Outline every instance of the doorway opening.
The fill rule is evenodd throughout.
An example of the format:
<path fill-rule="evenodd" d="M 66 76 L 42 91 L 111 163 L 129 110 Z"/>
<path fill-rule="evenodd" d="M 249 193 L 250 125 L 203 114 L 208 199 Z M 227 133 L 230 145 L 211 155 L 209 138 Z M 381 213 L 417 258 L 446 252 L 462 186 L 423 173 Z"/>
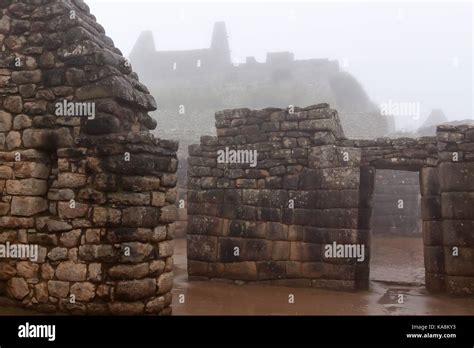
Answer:
<path fill-rule="evenodd" d="M 415 172 L 395 170 L 376 170 L 375 177 L 375 184 L 372 202 L 371 235 L 371 247 L 370 280 L 401 284 L 424 285 L 425 274 L 423 248 L 421 209 L 421 199 L 419 179 L 419 173 Z"/>

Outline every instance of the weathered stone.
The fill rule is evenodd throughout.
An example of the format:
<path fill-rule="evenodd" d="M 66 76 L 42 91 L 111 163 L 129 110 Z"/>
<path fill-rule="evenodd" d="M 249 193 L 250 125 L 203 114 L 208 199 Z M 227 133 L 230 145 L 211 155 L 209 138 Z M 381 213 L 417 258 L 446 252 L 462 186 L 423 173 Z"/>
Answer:
<path fill-rule="evenodd" d="M 59 264 L 56 270 L 56 275 L 57 279 L 61 280 L 70 281 L 86 281 L 87 267 L 85 264 L 80 264 L 72 262 L 66 261 L 68 262 L 63 262 Z"/>
<path fill-rule="evenodd" d="M 68 231 L 72 229 L 72 225 L 66 222 L 52 219 L 48 219 L 46 223 L 48 231 L 53 232 L 57 232 Z M 64 240 L 69 239 L 70 234 L 64 234 L 60 237 L 62 241 L 64 236 Z"/>
<path fill-rule="evenodd" d="M 42 75 L 40 70 L 35 70 L 31 71 L 16 71 L 12 72 L 12 78 L 13 82 L 20 85 L 23 84 L 38 83 L 41 81 L 41 77 Z"/>
<path fill-rule="evenodd" d="M 28 279 L 33 278 L 37 278 L 38 275 L 39 265 L 31 262 L 29 261 L 19 261 L 17 265 L 17 275 L 20 277 L 26 278 Z"/>
<path fill-rule="evenodd" d="M 6 132 L 12 129 L 12 115 L 9 113 L 2 110 L 0 110 L 0 132 Z"/>
<path fill-rule="evenodd" d="M 53 261 L 63 260 L 67 260 L 68 258 L 68 249 L 59 247 L 55 248 L 53 248 L 48 254 L 48 258 Z"/>
<path fill-rule="evenodd" d="M 3 104 L 4 108 L 13 113 L 21 113 L 21 112 L 23 108 L 23 102 L 21 97 L 19 96 L 9 96 L 4 99 Z"/>
<path fill-rule="evenodd" d="M 14 267 L 9 264 L 5 262 L 1 262 L 0 265 L 0 281 L 1 279 L 3 281 L 8 280 L 16 275 L 16 271 L 15 267 Z"/>
<path fill-rule="evenodd" d="M 150 196 L 149 194 L 141 193 L 112 193 L 107 196 L 109 201 L 113 204 L 124 205 L 148 205 L 150 202 Z"/>
<path fill-rule="evenodd" d="M 441 205 L 442 217 L 446 219 L 474 220 L 474 209 L 471 208 L 474 206 L 474 192 L 450 192 L 448 193 L 442 193 L 441 198 Z"/>
<path fill-rule="evenodd" d="M 156 284 L 158 289 L 157 293 L 161 295 L 171 291 L 171 290 L 173 286 L 173 273 L 171 272 L 161 274 L 158 278 Z"/>
<path fill-rule="evenodd" d="M 162 296 L 155 298 L 156 299 L 150 301 L 146 304 L 145 311 L 147 313 L 160 313 L 165 307 L 165 300 L 163 296 Z"/>
<path fill-rule="evenodd" d="M 115 279 L 140 279 L 148 275 L 149 271 L 149 267 L 147 263 L 141 263 L 136 265 L 119 265 L 111 267 L 108 271 L 109 276 Z M 163 267 L 164 269 L 164 262 Z"/>
<path fill-rule="evenodd" d="M 64 188 L 76 188 L 84 186 L 86 184 L 87 178 L 84 174 L 72 173 L 59 173 L 58 182 L 59 183 L 59 187 Z"/>
<path fill-rule="evenodd" d="M 237 262 L 233 263 L 226 263 L 225 266 L 223 275 L 228 278 L 232 279 L 241 280 L 257 280 L 257 270 L 255 262 Z"/>
<path fill-rule="evenodd" d="M 11 167 L 5 166 L 0 166 L 0 179 L 10 179 L 12 177 L 13 171 Z"/>
<path fill-rule="evenodd" d="M 95 296 L 95 288 L 94 284 L 87 282 L 77 282 L 79 283 L 74 283 L 70 288 L 70 294 L 75 296 L 75 301 L 86 302 L 91 301 Z"/>
<path fill-rule="evenodd" d="M 152 246 L 148 244 L 136 242 L 132 242 L 128 243 L 122 243 L 121 246 L 120 261 L 128 263 L 138 263 L 149 259 L 152 254 L 154 250 Z"/>
<path fill-rule="evenodd" d="M 6 144 L 8 149 L 11 150 L 21 147 L 21 135 L 20 133 L 15 131 L 12 131 L 8 133 L 6 140 Z"/>
<path fill-rule="evenodd" d="M 151 207 L 130 207 L 123 210 L 122 218 L 122 222 L 123 226 L 140 227 L 154 227 L 159 224 L 160 217 L 159 210 L 155 208 Z"/>
<path fill-rule="evenodd" d="M 454 163 L 444 162 L 440 164 L 438 169 L 439 173 L 439 179 L 442 192 L 463 191 L 474 191 L 474 163 Z"/>
<path fill-rule="evenodd" d="M 48 210 L 48 205 L 47 201 L 43 198 L 39 197 L 26 197 L 14 196 L 12 201 L 11 208 L 11 215 L 21 216 L 25 216 L 29 217 L 44 211 Z"/>
<path fill-rule="evenodd" d="M 49 176 L 50 170 L 49 166 L 43 163 L 35 162 L 26 162 L 16 162 L 14 165 L 15 178 L 28 178 L 47 179 Z"/>
<path fill-rule="evenodd" d="M 32 125 L 32 121 L 30 117 L 26 115 L 22 114 L 20 114 L 15 117 L 13 121 L 13 129 L 18 130 L 20 130 L 31 127 Z"/>
<path fill-rule="evenodd" d="M 117 283 L 116 294 L 117 299 L 122 300 L 129 301 L 133 301 L 153 296 L 155 293 L 157 284 L 155 280 L 147 278 L 147 279 L 136 280 L 128 281 L 120 281 Z"/>
<path fill-rule="evenodd" d="M 88 244 L 79 246 L 79 257 L 83 260 L 90 261 L 111 262 L 115 261 L 116 256 L 113 246 L 109 245 L 97 245 Z"/>
<path fill-rule="evenodd" d="M 49 298 L 48 286 L 47 283 L 41 283 L 34 286 L 34 296 L 39 303 L 47 303 Z"/>
<path fill-rule="evenodd" d="M 64 219 L 75 219 L 77 218 L 86 216 L 87 212 L 88 212 L 89 206 L 86 204 L 79 203 L 75 203 L 71 206 L 71 202 L 59 202 L 58 205 L 58 212 L 59 218 Z"/>
<path fill-rule="evenodd" d="M 69 283 L 65 281 L 61 281 L 52 280 L 48 281 L 48 291 L 50 296 L 61 298 L 65 298 L 69 293 Z"/>
<path fill-rule="evenodd" d="M 187 235 L 188 244 L 188 248 L 187 252 L 188 258 L 194 260 L 211 262 L 216 261 L 217 253 L 217 237 L 194 235 Z"/>
<path fill-rule="evenodd" d="M 29 288 L 27 283 L 23 278 L 15 277 L 16 278 L 11 278 L 8 282 L 8 290 L 13 297 L 19 300 L 21 300 L 25 298 L 29 293 Z"/>
<path fill-rule="evenodd" d="M 121 211 L 116 209 L 111 208 L 95 207 L 93 210 L 93 220 L 97 225 L 98 226 L 110 226 L 117 225 L 120 223 L 121 217 Z"/>
<path fill-rule="evenodd" d="M 8 180 L 6 184 L 7 193 L 11 195 L 36 196 L 42 196 L 46 194 L 47 190 L 47 184 L 45 180 L 41 180 L 32 178 L 28 179 L 18 180 Z"/>

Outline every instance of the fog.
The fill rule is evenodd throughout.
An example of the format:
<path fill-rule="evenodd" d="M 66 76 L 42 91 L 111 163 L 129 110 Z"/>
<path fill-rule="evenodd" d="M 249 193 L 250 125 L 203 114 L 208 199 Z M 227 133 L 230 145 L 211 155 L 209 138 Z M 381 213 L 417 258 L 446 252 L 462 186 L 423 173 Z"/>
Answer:
<path fill-rule="evenodd" d="M 129 54 L 139 34 L 144 30 L 153 30 L 156 48 L 160 50 L 183 50 L 209 47 L 214 21 L 226 21 L 233 62 L 244 62 L 246 56 L 254 56 L 258 61 L 263 62 L 267 52 L 290 51 L 295 54 L 295 59 L 326 58 L 339 61 L 342 68 L 356 77 L 376 104 L 381 104 L 389 101 L 421 103 L 421 116 L 418 120 L 408 117 L 398 117 L 395 122 L 398 129 L 414 129 L 420 125 L 432 109 L 441 108 L 450 120 L 473 119 L 473 4 L 469 2 L 422 2 L 418 3 L 396 2 L 333 3 L 327 2 L 223 2 L 153 2 L 88 0 L 91 11 L 125 55 Z"/>

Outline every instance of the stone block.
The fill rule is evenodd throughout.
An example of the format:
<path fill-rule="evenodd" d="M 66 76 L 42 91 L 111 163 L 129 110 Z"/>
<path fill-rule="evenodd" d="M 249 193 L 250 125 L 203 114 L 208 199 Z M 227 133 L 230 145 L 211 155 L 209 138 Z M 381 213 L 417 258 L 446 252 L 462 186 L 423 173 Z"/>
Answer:
<path fill-rule="evenodd" d="M 440 183 L 438 175 L 438 169 L 433 167 L 425 167 L 420 170 L 420 179 L 419 181 L 421 194 L 425 196 L 432 195 L 440 195 Z"/>
<path fill-rule="evenodd" d="M 188 221 L 188 234 L 202 234 L 218 236 L 223 234 L 223 223 L 222 219 L 216 217 L 208 216 L 199 216 L 189 216 Z"/>
<path fill-rule="evenodd" d="M 122 243 L 121 248 L 119 261 L 125 263 L 139 263 L 150 259 L 155 257 L 154 248 L 150 244 L 137 242 L 129 242 L 127 243 Z"/>
<path fill-rule="evenodd" d="M 432 293 L 440 293 L 445 291 L 446 289 L 446 277 L 444 274 L 425 272 L 425 280 L 426 288 Z"/>
<path fill-rule="evenodd" d="M 136 228 L 120 227 L 115 229 L 110 229 L 107 231 L 106 238 L 109 243 L 132 242 L 150 242 L 153 238 L 153 230 L 149 228 Z"/>
<path fill-rule="evenodd" d="M 272 256 L 272 260 L 281 261 L 285 261 L 290 259 L 290 242 L 288 241 L 274 241 L 273 243 Z"/>
<path fill-rule="evenodd" d="M 7 180 L 6 184 L 6 188 L 7 194 L 11 195 L 32 196 L 42 196 L 46 194 L 47 190 L 47 184 L 45 180 L 30 178 L 31 179 L 15 180 Z"/>
<path fill-rule="evenodd" d="M 191 276 L 207 276 L 208 274 L 208 265 L 210 265 L 206 262 L 197 261 L 193 260 L 188 260 L 188 274 Z"/>
<path fill-rule="evenodd" d="M 438 246 L 443 244 L 443 230 L 441 221 L 423 221 L 423 239 L 424 245 L 429 246 Z M 474 237 L 473 240 L 474 242 Z"/>
<path fill-rule="evenodd" d="M 75 300 L 81 302 L 88 302 L 92 300 L 95 296 L 95 285 L 89 282 L 78 282 L 73 284 L 70 288 L 70 294 L 75 296 Z"/>
<path fill-rule="evenodd" d="M 459 295 L 468 296 L 474 294 L 474 277 L 461 277 L 448 275 L 446 278 L 446 289 L 448 293 L 454 295 Z"/>
<path fill-rule="evenodd" d="M 447 193 L 442 193 L 441 198 L 441 203 L 442 207 L 441 210 L 443 219 L 474 220 L 474 209 L 472 208 L 474 205 L 474 192 L 471 193 L 467 192 L 451 192 Z"/>
<path fill-rule="evenodd" d="M 69 287 L 69 282 L 65 281 L 50 280 L 49 282 L 48 280 L 48 289 L 49 295 L 55 297 L 60 298 L 64 298 L 68 297 L 70 285 Z"/>
<path fill-rule="evenodd" d="M 312 261 L 314 262 L 322 260 L 322 245 L 320 244 L 308 243 L 295 241 L 290 243 L 290 260 L 295 261 Z"/>
<path fill-rule="evenodd" d="M 59 264 L 56 270 L 56 278 L 59 280 L 69 281 L 73 281 L 77 282 L 86 280 L 87 270 L 87 264 L 81 264 L 67 261 Z"/>
<path fill-rule="evenodd" d="M 301 274 L 304 278 L 308 278 L 312 279 L 316 278 L 320 278 L 325 275 L 324 263 L 320 262 L 303 262 L 301 265 Z"/>
<path fill-rule="evenodd" d="M 78 188 L 86 185 L 87 179 L 86 175 L 77 173 L 59 173 L 58 178 L 58 184 L 60 188 Z"/>
<path fill-rule="evenodd" d="M 132 227 L 154 227 L 158 225 L 160 220 L 160 213 L 158 209 L 153 207 L 128 207 L 123 210 L 122 215 L 122 225 Z"/>
<path fill-rule="evenodd" d="M 276 222 L 267 222 L 267 238 L 271 240 L 288 240 L 288 225 L 283 224 Z"/>
<path fill-rule="evenodd" d="M 341 167 L 339 168 L 328 168 L 320 170 L 321 180 L 321 188 L 325 189 L 334 190 L 358 190 L 360 181 L 360 168 L 355 168 Z"/>
<path fill-rule="evenodd" d="M 187 234 L 187 251 L 188 259 L 200 261 L 215 262 L 217 258 L 217 237 L 211 236 L 195 235 L 191 235 Z"/>
<path fill-rule="evenodd" d="M 443 247 L 441 246 L 424 246 L 424 261 L 426 272 L 435 273 L 444 273 L 444 269 L 445 261 Z"/>
<path fill-rule="evenodd" d="M 229 227 L 229 236 L 233 237 L 254 238 L 266 238 L 266 223 L 262 222 L 255 221 L 231 220 Z"/>
<path fill-rule="evenodd" d="M 86 216 L 89 208 L 89 205 L 76 202 L 71 208 L 71 206 L 70 202 L 59 202 L 58 205 L 58 214 L 61 219 L 75 219 Z"/>
<path fill-rule="evenodd" d="M 253 281 L 257 280 L 257 268 L 255 262 L 244 261 L 246 262 L 224 263 L 224 271 L 223 276 L 229 279 L 249 281 Z"/>
<path fill-rule="evenodd" d="M 256 263 L 258 280 L 282 279 L 286 278 L 286 263 L 283 261 L 261 261 Z"/>
<path fill-rule="evenodd" d="M 457 256 L 453 254 L 453 247 L 444 247 L 444 269 L 446 274 L 452 276 L 474 277 L 474 248 L 458 247 Z"/>
<path fill-rule="evenodd" d="M 156 290 L 156 280 L 148 278 L 144 279 L 127 281 L 119 281 L 116 288 L 115 295 L 118 300 L 130 301 L 134 301 L 151 297 L 155 294 Z"/>
<path fill-rule="evenodd" d="M 474 248 L 474 220 L 442 220 L 442 240 L 445 246 L 449 246 L 468 247 Z"/>
<path fill-rule="evenodd" d="M 160 295 L 164 294 L 172 290 L 173 284 L 173 274 L 172 272 L 168 272 L 160 275 L 157 280 L 157 285 L 158 291 L 157 289 L 157 294 Z"/>
<path fill-rule="evenodd" d="M 259 239 L 244 239 L 243 242 L 244 248 L 243 246 L 242 259 L 245 260 L 271 260 L 272 252 L 272 242 L 267 240 Z"/>
<path fill-rule="evenodd" d="M 422 220 L 426 221 L 429 220 L 439 220 L 441 217 L 441 201 L 440 196 L 423 196 L 421 200 L 421 210 Z"/>
<path fill-rule="evenodd" d="M 116 255 L 114 247 L 112 245 L 102 244 L 98 245 L 94 244 L 88 244 L 79 246 L 79 256 L 81 260 L 97 262 L 114 262 L 116 259 Z"/>
<path fill-rule="evenodd" d="M 14 196 L 12 200 L 11 207 L 11 215 L 20 216 L 24 216 L 29 217 L 42 212 L 48 210 L 48 205 L 47 201 L 43 198 L 39 197 L 28 197 Z M 21 226 L 17 225 L 16 228 Z"/>
<path fill-rule="evenodd" d="M 139 279 L 143 278 L 148 275 L 149 271 L 149 267 L 148 263 L 139 263 L 141 264 L 123 265 L 115 265 L 111 267 L 108 271 L 108 275 L 113 279 L 129 280 L 130 279 Z"/>
<path fill-rule="evenodd" d="M 121 220 L 121 216 L 122 214 L 120 210 L 111 208 L 99 207 L 95 207 L 93 210 L 93 222 L 98 226 L 115 226 L 120 224 Z M 132 218 L 134 217 L 129 217 Z"/>

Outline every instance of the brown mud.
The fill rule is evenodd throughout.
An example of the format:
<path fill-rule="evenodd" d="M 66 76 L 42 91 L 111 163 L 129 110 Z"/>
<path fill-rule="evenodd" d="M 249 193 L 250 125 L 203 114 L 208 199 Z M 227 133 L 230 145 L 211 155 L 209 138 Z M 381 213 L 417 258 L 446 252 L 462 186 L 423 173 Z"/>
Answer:
<path fill-rule="evenodd" d="M 421 237 L 372 237 L 371 281 L 369 291 L 348 292 L 309 288 L 297 288 L 252 284 L 239 285 L 225 282 L 207 281 L 187 281 L 185 239 L 175 240 L 175 284 L 173 292 L 173 315 L 180 315 L 474 315 L 474 299 L 430 294 L 424 287 L 423 248 Z M 293 293 L 295 301 L 292 305 L 288 303 L 288 295 Z M 184 295 L 184 303 L 180 303 L 180 295 Z M 399 303 L 400 295 L 403 295 L 403 303 Z"/>

